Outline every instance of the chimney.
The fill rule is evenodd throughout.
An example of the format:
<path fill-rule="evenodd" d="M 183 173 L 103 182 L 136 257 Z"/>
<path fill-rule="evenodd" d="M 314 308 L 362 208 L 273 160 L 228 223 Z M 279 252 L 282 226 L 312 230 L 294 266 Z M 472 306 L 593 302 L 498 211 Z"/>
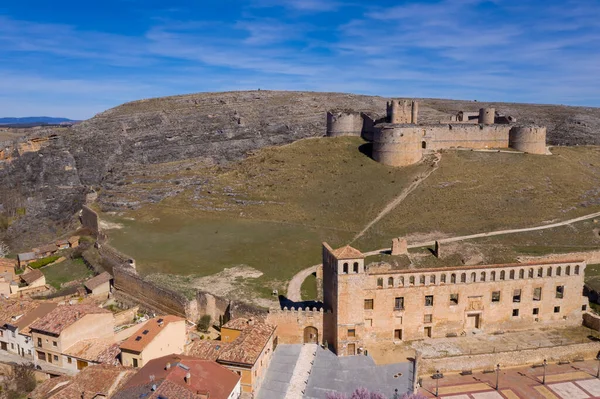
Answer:
<path fill-rule="evenodd" d="M 191 383 L 191 374 L 192 373 L 188 372 L 185 377 L 185 381 L 189 386 Z"/>
<path fill-rule="evenodd" d="M 171 366 L 171 364 L 172 363 L 168 362 L 167 361 L 165 369 L 168 370 L 170 370 Z"/>

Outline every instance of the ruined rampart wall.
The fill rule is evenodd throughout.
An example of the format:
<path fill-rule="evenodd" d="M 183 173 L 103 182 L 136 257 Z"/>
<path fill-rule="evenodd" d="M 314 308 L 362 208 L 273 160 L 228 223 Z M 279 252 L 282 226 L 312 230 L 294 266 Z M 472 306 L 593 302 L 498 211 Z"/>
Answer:
<path fill-rule="evenodd" d="M 361 136 L 363 128 L 363 118 L 360 112 L 346 111 L 329 111 L 327 114 L 327 137 L 352 136 Z"/>
<path fill-rule="evenodd" d="M 394 99 L 387 103 L 387 115 L 389 123 L 398 124 L 414 124 L 418 123 L 418 104 L 416 101 L 399 99 Z"/>
<path fill-rule="evenodd" d="M 509 138 L 509 146 L 517 150 L 533 154 L 546 154 L 546 128 L 537 126 L 516 126 L 510 129 Z"/>
<path fill-rule="evenodd" d="M 306 328 L 313 327 L 317 329 L 318 335 L 318 343 L 323 344 L 326 338 L 324 340 L 324 319 L 331 317 L 332 313 L 324 311 L 323 308 L 304 308 L 297 309 L 293 308 L 289 309 L 285 308 L 282 310 L 276 309 L 270 310 L 266 318 L 266 323 L 277 326 L 277 331 L 279 343 L 288 344 L 297 344 L 304 343 L 304 333 Z"/>
<path fill-rule="evenodd" d="M 422 157 L 422 134 L 423 130 L 421 127 L 410 125 L 389 125 L 385 124 L 378 127 L 374 134 L 372 154 L 373 159 L 386 165 L 399 167 L 413 164 L 419 162 Z"/>
<path fill-rule="evenodd" d="M 481 108 L 479 112 L 479 116 L 478 121 L 481 124 L 489 125 L 494 124 L 495 120 L 495 108 Z"/>
<path fill-rule="evenodd" d="M 442 125 L 426 125 L 422 126 L 423 132 L 423 139 L 426 143 L 427 150 L 435 150 L 460 147 L 465 148 L 481 149 L 490 148 L 508 148 L 509 144 L 509 136 L 510 126 L 506 125 L 455 124 L 446 124 Z"/>
<path fill-rule="evenodd" d="M 83 206 L 81 214 L 81 222 L 83 227 L 90 229 L 93 233 L 98 234 L 99 230 L 99 221 L 98 214 L 90 208 L 86 206 Z"/>

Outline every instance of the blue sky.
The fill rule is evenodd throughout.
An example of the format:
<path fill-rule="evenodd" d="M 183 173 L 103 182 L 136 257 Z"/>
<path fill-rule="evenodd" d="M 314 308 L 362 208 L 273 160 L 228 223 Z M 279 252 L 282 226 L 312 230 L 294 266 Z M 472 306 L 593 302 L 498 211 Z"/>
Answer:
<path fill-rule="evenodd" d="M 283 0 L 157 1 L 153 0 L 49 1 L 8 0 L 0 3 L 0 116 L 44 115 L 87 118 L 106 109 L 131 100 L 192 92 L 261 89 L 347 92 L 388 96 L 427 97 L 600 106 L 600 0 L 531 1 L 475 0 L 407 1 L 364 0 Z"/>

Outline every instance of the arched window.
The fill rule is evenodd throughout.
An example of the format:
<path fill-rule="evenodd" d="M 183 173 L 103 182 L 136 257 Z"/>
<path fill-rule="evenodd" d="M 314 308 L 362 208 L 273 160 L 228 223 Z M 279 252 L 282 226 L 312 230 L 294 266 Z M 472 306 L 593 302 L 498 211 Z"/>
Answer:
<path fill-rule="evenodd" d="M 425 285 L 425 275 L 421 275 L 419 278 L 419 284 L 424 285 Z"/>
<path fill-rule="evenodd" d="M 430 277 L 430 281 L 429 279 L 430 284 L 436 284 L 436 278 L 435 274 L 432 274 Z"/>
<path fill-rule="evenodd" d="M 552 275 L 552 267 L 548 267 L 547 270 L 547 277 L 551 277 Z"/>
<path fill-rule="evenodd" d="M 348 273 L 348 266 L 349 266 L 347 262 L 343 264 L 343 273 L 346 274 Z"/>
<path fill-rule="evenodd" d="M 476 274 L 477 273 L 473 272 L 471 274 L 471 280 L 469 281 L 473 282 L 476 282 Z"/>
<path fill-rule="evenodd" d="M 508 278 L 513 279 L 515 278 L 515 272 L 514 270 L 510 270 L 509 275 L 510 277 Z"/>
<path fill-rule="evenodd" d="M 543 269 L 541 266 L 538 270 L 537 276 L 539 277 L 543 277 Z"/>
<path fill-rule="evenodd" d="M 358 262 L 354 262 L 353 265 L 353 269 L 354 273 L 358 273 L 359 271 L 359 264 Z"/>
<path fill-rule="evenodd" d="M 580 270 L 580 266 L 578 265 L 576 265 L 574 269 L 574 273 L 575 275 L 579 275 Z"/>
<path fill-rule="evenodd" d="M 425 141 L 422 141 L 422 142 L 421 146 L 422 144 L 422 149 L 426 149 L 427 147 L 427 145 Z"/>
<path fill-rule="evenodd" d="M 399 277 L 398 282 L 398 283 L 400 287 L 404 286 L 404 278 L 403 276 Z"/>
<path fill-rule="evenodd" d="M 461 283 L 466 283 L 466 273 L 462 273 L 461 276 Z"/>
<path fill-rule="evenodd" d="M 393 287 L 394 285 L 394 281 L 393 277 L 389 277 L 388 280 L 388 287 Z"/>
<path fill-rule="evenodd" d="M 500 273 L 500 280 L 505 280 L 505 272 L 503 269 Z"/>
<path fill-rule="evenodd" d="M 377 286 L 378 288 L 382 288 L 383 286 L 383 278 L 378 278 L 377 281 Z"/>
<path fill-rule="evenodd" d="M 452 284 L 456 283 L 456 274 L 452 273 L 451 276 L 451 283 L 454 283 Z"/>
<path fill-rule="evenodd" d="M 491 281 L 495 281 L 496 279 L 496 271 L 492 271 L 491 274 Z"/>
<path fill-rule="evenodd" d="M 534 269 L 532 268 L 530 268 L 528 274 L 528 278 L 533 278 L 534 276 Z"/>
<path fill-rule="evenodd" d="M 561 276 L 562 270 L 561 266 L 558 266 L 556 270 L 556 274 L 557 276 Z"/>
<path fill-rule="evenodd" d="M 485 272 L 481 272 L 480 279 L 480 281 L 485 282 L 486 280 L 486 274 Z"/>
<path fill-rule="evenodd" d="M 524 277 L 524 269 L 520 269 L 519 272 L 519 279 L 523 279 Z"/>
<path fill-rule="evenodd" d="M 571 271 L 571 267 L 569 264 L 566 268 L 565 273 L 567 276 L 570 275 Z"/>
<path fill-rule="evenodd" d="M 415 283 L 415 278 L 414 276 L 410 276 L 409 279 L 409 285 L 413 286 Z"/>
<path fill-rule="evenodd" d="M 441 274 L 440 279 L 440 283 L 446 283 L 446 274 Z"/>

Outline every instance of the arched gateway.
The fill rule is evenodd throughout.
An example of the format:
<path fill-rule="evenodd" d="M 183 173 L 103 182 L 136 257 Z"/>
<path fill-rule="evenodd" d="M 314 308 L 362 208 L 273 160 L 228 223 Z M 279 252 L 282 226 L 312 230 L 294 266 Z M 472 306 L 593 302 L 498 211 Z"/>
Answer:
<path fill-rule="evenodd" d="M 317 328 L 311 326 L 304 328 L 304 343 L 318 344 L 318 332 Z"/>

